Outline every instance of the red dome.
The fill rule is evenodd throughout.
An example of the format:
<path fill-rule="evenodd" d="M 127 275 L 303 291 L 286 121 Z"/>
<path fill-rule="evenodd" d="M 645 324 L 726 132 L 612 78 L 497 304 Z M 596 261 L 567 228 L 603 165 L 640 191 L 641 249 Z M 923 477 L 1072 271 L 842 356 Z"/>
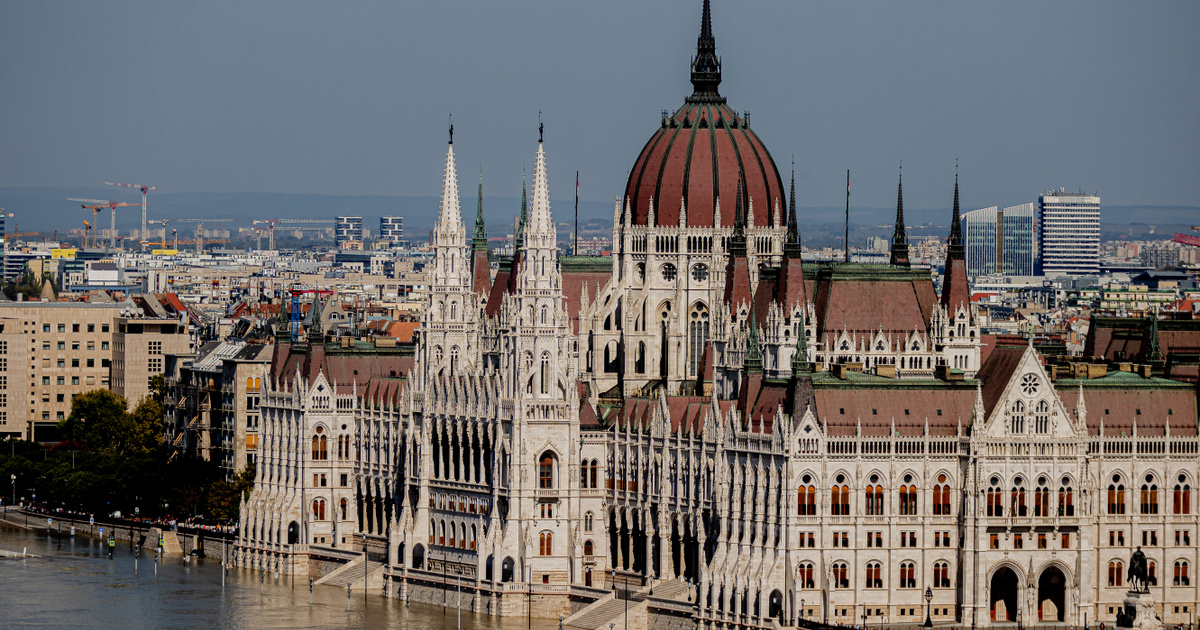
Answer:
<path fill-rule="evenodd" d="M 736 189 L 740 170 L 744 181 L 743 196 L 747 207 L 753 202 L 753 225 L 758 226 L 772 225 L 775 203 L 779 203 L 780 213 L 787 212 L 783 181 L 772 158 L 760 139 L 741 118 L 718 97 L 699 97 L 695 95 L 669 118 L 664 117 L 662 126 L 646 144 L 634 165 L 624 196 L 630 206 L 634 225 L 647 225 L 651 198 L 654 204 L 655 226 L 678 226 L 681 201 L 686 200 L 686 225 L 690 227 L 714 227 L 715 200 L 721 198 L 721 227 L 731 228 L 734 224 Z"/>
<path fill-rule="evenodd" d="M 743 201 L 748 209 L 753 202 L 753 225 L 771 226 L 777 202 L 782 213 L 786 210 L 783 182 L 769 153 L 745 120 L 739 118 L 720 95 L 721 68 L 712 31 L 709 0 L 703 2 L 701 31 L 697 41 L 697 52 L 691 63 L 691 80 L 695 91 L 672 117 L 663 116 L 661 127 L 646 144 L 634 165 L 625 192 L 625 201 L 630 205 L 633 225 L 647 225 L 652 198 L 657 226 L 678 226 L 681 203 L 686 203 L 687 227 L 714 227 L 715 201 L 722 198 L 721 227 L 734 227 L 736 195 L 740 172 L 743 182 Z"/>

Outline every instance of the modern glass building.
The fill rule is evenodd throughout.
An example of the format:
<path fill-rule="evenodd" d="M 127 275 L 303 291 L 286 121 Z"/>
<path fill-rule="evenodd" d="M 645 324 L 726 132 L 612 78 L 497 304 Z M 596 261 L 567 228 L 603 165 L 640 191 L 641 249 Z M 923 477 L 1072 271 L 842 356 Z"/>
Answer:
<path fill-rule="evenodd" d="M 363 221 L 361 216 L 339 216 L 335 218 L 334 226 L 335 228 L 335 243 L 340 249 L 345 242 L 357 241 L 360 242 L 363 240 Z"/>
<path fill-rule="evenodd" d="M 1099 272 L 1100 196 L 1066 192 L 1061 188 L 1057 191 L 1050 191 L 1039 197 L 1040 232 L 1039 237 L 1041 266 L 1043 275 L 1093 275 Z"/>
<path fill-rule="evenodd" d="M 402 241 L 404 236 L 403 223 L 404 219 L 400 216 L 380 216 L 379 239 L 383 241 L 392 242 Z"/>
<path fill-rule="evenodd" d="M 963 215 L 963 225 L 966 250 L 967 274 L 971 277 L 985 275 L 1034 276 L 1036 254 L 1035 205 L 1031 203 L 998 210 L 996 206 L 968 212 Z"/>

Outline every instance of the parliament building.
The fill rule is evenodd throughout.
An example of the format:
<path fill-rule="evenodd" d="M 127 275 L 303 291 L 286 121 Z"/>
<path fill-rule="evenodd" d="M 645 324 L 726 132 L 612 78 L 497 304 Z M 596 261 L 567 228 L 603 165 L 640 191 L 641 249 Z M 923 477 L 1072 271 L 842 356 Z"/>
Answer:
<path fill-rule="evenodd" d="M 984 335 L 968 289 L 956 177 L 944 280 L 939 293 L 928 270 L 910 267 L 900 187 L 890 265 L 803 262 L 794 178 L 786 184 L 763 140 L 726 102 L 707 0 L 683 106 L 658 120 L 613 207 L 611 257 L 565 256 L 559 248 L 541 132 L 512 258 L 489 261 L 480 187 L 473 228 L 463 219 L 453 141 L 448 146 L 423 319 L 412 346 L 324 336 L 318 300 L 309 330 L 295 336 L 282 316 L 261 407 L 258 479 L 243 508 L 236 563 L 259 570 L 321 573 L 351 561 L 366 585 L 388 596 L 438 603 L 461 587 L 466 608 L 497 615 L 565 618 L 568 626 L 607 629 L 630 606 L 630 627 L 764 628 L 805 624 L 920 624 L 971 626 L 1113 623 L 1127 589 L 1125 562 L 1139 545 L 1148 558 L 1151 587 L 1165 625 L 1191 623 L 1199 596 L 1192 582 L 1200 527 L 1191 488 L 1200 472 L 1196 382 L 1171 378 L 1151 362 L 1049 361 L 1030 339 Z"/>

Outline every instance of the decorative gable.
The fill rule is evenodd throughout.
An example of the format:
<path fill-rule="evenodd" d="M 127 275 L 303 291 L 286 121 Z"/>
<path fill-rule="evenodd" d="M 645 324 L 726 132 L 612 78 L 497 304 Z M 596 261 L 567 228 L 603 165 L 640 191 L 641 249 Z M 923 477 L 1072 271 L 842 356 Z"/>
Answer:
<path fill-rule="evenodd" d="M 988 437 L 1000 439 L 1009 438 L 1053 438 L 1062 439 L 1076 437 L 1076 429 L 1069 414 L 1059 398 L 1033 347 L 1028 345 L 1009 378 L 998 401 L 987 420 L 985 433 Z"/>

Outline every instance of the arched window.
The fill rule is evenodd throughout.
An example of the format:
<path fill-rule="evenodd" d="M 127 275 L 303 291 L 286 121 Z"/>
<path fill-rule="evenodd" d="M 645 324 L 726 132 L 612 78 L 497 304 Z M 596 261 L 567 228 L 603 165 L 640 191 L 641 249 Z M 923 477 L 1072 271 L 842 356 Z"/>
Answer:
<path fill-rule="evenodd" d="M 317 427 L 314 435 L 312 439 L 312 460 L 328 460 L 327 436 L 325 436 L 323 427 Z"/>
<path fill-rule="evenodd" d="M 456 526 L 450 522 L 448 530 L 448 546 L 454 547 L 456 543 Z"/>
<path fill-rule="evenodd" d="M 848 516 L 850 513 L 850 491 L 848 485 L 834 485 L 832 489 L 831 506 L 831 513 L 835 516 Z"/>
<path fill-rule="evenodd" d="M 439 524 L 439 534 L 438 545 L 445 545 L 446 537 L 446 523 L 443 519 Z"/>
<path fill-rule="evenodd" d="M 1073 489 L 1070 483 L 1070 478 L 1064 477 L 1059 490 L 1058 503 L 1058 512 L 1059 516 L 1074 516 L 1073 495 Z"/>
<path fill-rule="evenodd" d="M 1158 487 L 1153 481 L 1152 477 L 1148 475 L 1145 483 L 1141 486 L 1140 505 L 1142 514 L 1159 514 L 1158 491 Z"/>
<path fill-rule="evenodd" d="M 550 489 L 554 488 L 554 458 L 552 454 L 547 451 L 540 459 L 538 472 L 539 488 L 544 489 Z"/>
<path fill-rule="evenodd" d="M 951 515 L 951 496 L 947 476 L 943 474 L 938 476 L 937 483 L 934 488 L 933 495 L 933 510 L 935 515 L 947 516 Z"/>
<path fill-rule="evenodd" d="M 900 487 L 899 496 L 899 509 L 901 515 L 916 515 L 918 502 L 917 499 L 917 490 L 915 485 L 905 485 Z"/>
<path fill-rule="evenodd" d="M 949 568 L 948 562 L 935 562 L 934 567 L 933 586 L 937 588 L 950 588 L 951 586 Z"/>
<path fill-rule="evenodd" d="M 552 533 L 548 531 L 544 531 L 540 533 L 539 550 L 539 556 L 550 556 L 553 552 L 553 546 Z"/>
<path fill-rule="evenodd" d="M 1119 477 L 1114 476 L 1114 483 L 1110 484 L 1108 488 L 1108 514 L 1113 515 L 1126 514 L 1125 486 L 1119 482 Z"/>
<path fill-rule="evenodd" d="M 1181 474 L 1179 479 L 1181 483 L 1175 485 L 1173 495 L 1173 513 L 1181 515 L 1190 514 L 1190 485 L 1185 482 L 1186 478 Z"/>
<path fill-rule="evenodd" d="M 452 374 L 456 372 L 458 360 L 459 360 L 460 352 L 459 346 L 456 345 L 451 348 L 450 355 L 450 370 Z"/>
<path fill-rule="evenodd" d="M 689 317 L 688 372 L 688 376 L 698 376 L 700 371 L 704 353 L 709 337 L 709 313 L 707 307 L 702 303 L 698 303 L 692 307 Z"/>
<path fill-rule="evenodd" d="M 313 509 L 313 518 L 318 521 L 325 520 L 326 515 L 325 511 L 326 507 L 325 501 L 321 499 L 314 500 L 312 505 Z"/>
<path fill-rule="evenodd" d="M 477 529 L 476 525 L 472 525 L 470 532 L 470 542 L 469 547 L 472 551 L 476 549 L 477 541 Z"/>
<path fill-rule="evenodd" d="M 866 515 L 883 516 L 883 491 L 882 486 L 878 485 L 868 486 L 865 491 Z"/>
<path fill-rule="evenodd" d="M 589 511 L 584 514 L 584 533 L 591 533 L 593 530 L 593 523 L 594 517 L 593 512 Z"/>
<path fill-rule="evenodd" d="M 1024 420 L 1025 406 L 1023 402 L 1018 400 L 1014 402 L 1011 408 L 1011 433 L 1016 434 L 1020 434 L 1024 433 Z"/>
<path fill-rule="evenodd" d="M 598 489 L 598 460 L 592 459 L 590 466 L 590 488 L 594 489 Z"/>
<path fill-rule="evenodd" d="M 816 490 L 815 486 L 809 485 L 801 485 L 798 491 L 798 515 L 805 516 L 809 516 L 816 515 Z"/>
<path fill-rule="evenodd" d="M 540 308 L 540 323 L 544 325 L 549 323 L 549 310 L 547 305 L 542 305 Z"/>
<path fill-rule="evenodd" d="M 987 507 L 987 516 L 1002 517 L 1004 512 L 1003 507 L 1004 500 L 1002 488 L 999 487 L 999 478 L 994 476 L 991 480 L 991 486 L 987 491 L 986 503 Z"/>
<path fill-rule="evenodd" d="M 594 546 L 592 540 L 585 540 L 583 547 L 583 554 L 586 558 L 594 555 Z"/>
<path fill-rule="evenodd" d="M 799 565 L 799 581 L 801 589 L 815 589 L 814 570 L 812 563 L 804 562 Z"/>
<path fill-rule="evenodd" d="M 1050 410 L 1049 405 L 1046 401 L 1040 401 L 1037 405 L 1035 411 L 1035 433 L 1044 435 L 1049 433 L 1049 414 Z"/>
<path fill-rule="evenodd" d="M 1035 490 L 1034 505 L 1034 516 L 1041 517 L 1047 517 L 1051 516 L 1050 503 L 1050 490 L 1045 486 L 1046 478 L 1039 478 L 1039 487 Z"/>
<path fill-rule="evenodd" d="M 842 589 L 850 588 L 850 584 L 848 576 L 848 566 L 843 562 L 839 562 L 832 565 L 833 581 L 833 588 Z"/>
<path fill-rule="evenodd" d="M 542 394 L 548 394 L 552 376 L 550 367 L 551 361 L 550 355 L 548 352 L 544 352 L 541 357 L 541 380 L 540 389 Z"/>
<path fill-rule="evenodd" d="M 1011 492 L 1011 502 L 1010 504 L 1011 516 L 1018 517 L 1023 517 L 1027 516 L 1026 499 L 1026 491 L 1023 479 L 1017 478 L 1014 482 Z"/>
<path fill-rule="evenodd" d="M 1115 586 L 1117 587 L 1122 586 L 1124 577 L 1123 572 L 1123 563 L 1120 561 L 1110 561 L 1108 564 L 1108 586 Z"/>
<path fill-rule="evenodd" d="M 1190 586 L 1190 580 L 1188 572 L 1188 562 L 1185 560 L 1181 560 L 1174 563 L 1173 584 L 1175 586 Z"/>
<path fill-rule="evenodd" d="M 916 588 L 916 584 L 915 565 L 910 562 L 902 562 L 900 566 L 898 586 L 900 588 Z"/>
<path fill-rule="evenodd" d="M 450 306 L 449 314 L 449 318 L 451 321 L 456 320 L 458 315 L 457 312 L 457 306 L 458 306 L 456 301 L 451 301 Z"/>
<path fill-rule="evenodd" d="M 865 573 L 864 588 L 883 588 L 883 584 L 881 566 L 878 562 L 867 562 Z"/>
<path fill-rule="evenodd" d="M 347 521 L 348 503 L 347 499 L 344 498 L 339 501 L 340 520 Z"/>

